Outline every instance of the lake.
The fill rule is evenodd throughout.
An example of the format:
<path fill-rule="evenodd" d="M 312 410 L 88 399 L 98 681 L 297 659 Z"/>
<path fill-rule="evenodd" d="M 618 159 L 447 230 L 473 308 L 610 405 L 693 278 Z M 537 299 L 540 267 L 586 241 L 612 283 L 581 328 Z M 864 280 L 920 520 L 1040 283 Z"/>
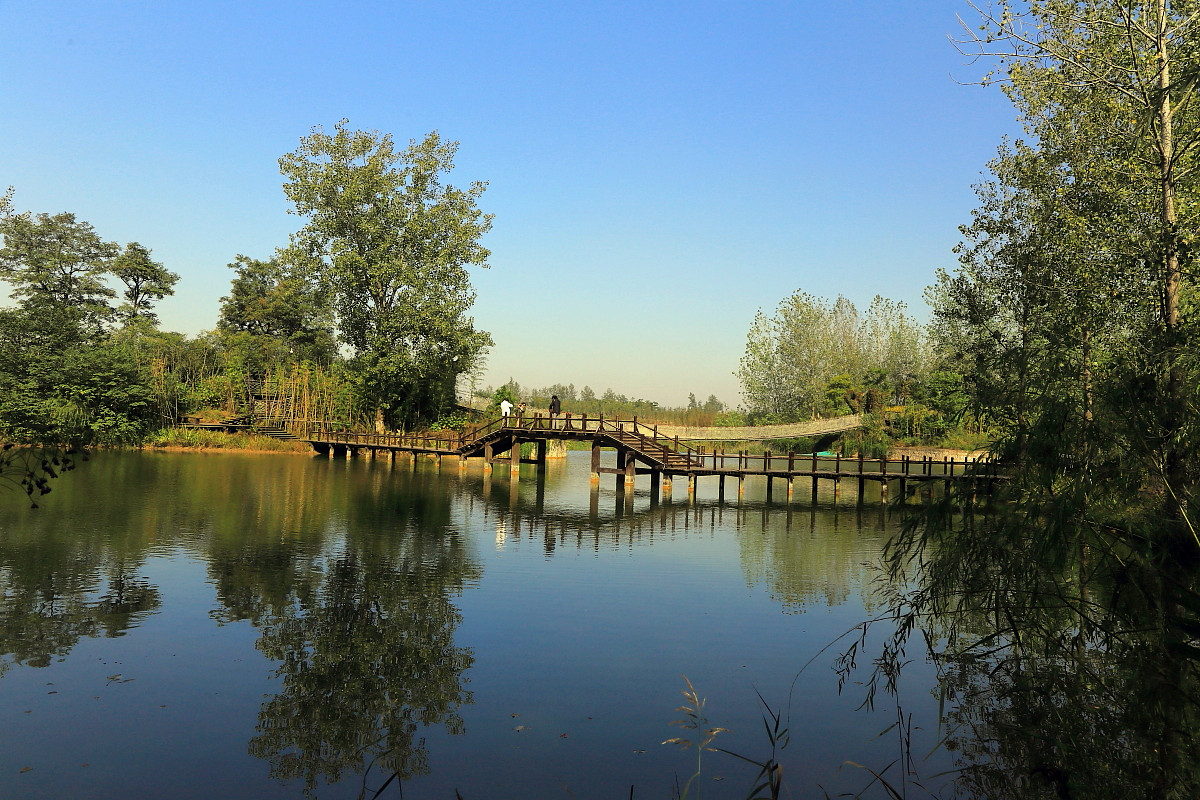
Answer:
<path fill-rule="evenodd" d="M 823 486 L 814 505 L 805 487 L 790 504 L 778 492 L 768 504 L 762 479 L 718 503 L 715 479 L 701 479 L 695 498 L 677 480 L 673 497 L 652 498 L 643 477 L 632 492 L 617 491 L 611 474 L 593 492 L 587 451 L 550 462 L 540 480 L 533 464 L 511 481 L 505 464 L 487 476 L 478 464 L 330 459 L 281 454 L 105 452 L 63 476 L 36 511 L 15 491 L 0 499 L 0 798 L 213 798 L 372 797 L 395 774 L 380 796 L 412 798 L 668 798 L 695 773 L 696 752 L 661 742 L 693 733 L 678 727 L 686 675 L 706 702 L 707 725 L 728 728 L 712 744 L 760 760 L 771 753 L 758 694 L 787 718 L 792 740 L 780 754 L 788 796 L 807 798 L 866 788 L 872 776 L 848 760 L 882 771 L 899 787 L 902 741 L 895 731 L 879 735 L 901 715 L 911 733 L 915 769 L 927 779 L 950 765 L 946 752 L 921 760 L 939 738 L 936 678 L 920 653 L 913 653 L 898 699 L 879 694 L 874 712 L 859 710 L 874 645 L 868 644 L 857 671 L 840 694 L 833 664 L 856 624 L 883 611 L 870 596 L 880 551 L 899 516 L 871 492 L 857 504 L 852 481 L 837 499 Z M 756 768 L 725 753 L 705 752 L 691 797 L 746 797 Z"/>

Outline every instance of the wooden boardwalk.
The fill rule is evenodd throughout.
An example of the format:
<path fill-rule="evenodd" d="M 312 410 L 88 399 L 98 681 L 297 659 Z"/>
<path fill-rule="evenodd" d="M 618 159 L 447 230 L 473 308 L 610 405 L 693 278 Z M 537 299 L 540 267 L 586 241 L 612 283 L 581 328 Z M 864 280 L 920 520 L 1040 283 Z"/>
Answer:
<path fill-rule="evenodd" d="M 419 436 L 341 432 L 312 428 L 302 437 L 320 454 L 331 457 L 412 455 L 429 455 L 438 461 L 453 456 L 464 469 L 469 458 L 482 458 L 484 472 L 490 472 L 496 462 L 508 463 L 512 479 L 519 479 L 521 463 L 545 464 L 548 441 L 585 441 L 591 444 L 591 480 L 598 485 L 602 474 L 615 474 L 618 489 L 633 486 L 637 475 L 650 475 L 652 494 L 671 491 L 673 478 L 685 478 L 692 494 L 700 477 L 717 478 L 719 497 L 724 497 L 727 480 L 736 480 L 739 495 L 747 477 L 766 476 L 768 500 L 777 481 L 783 481 L 790 499 L 798 481 L 809 482 L 815 499 L 819 481 L 832 481 L 836 490 L 843 480 L 856 481 L 860 498 L 866 481 L 878 482 L 885 498 L 890 484 L 898 483 L 902 498 L 912 487 L 942 482 L 948 487 L 955 482 L 971 481 L 983 492 L 1001 477 L 994 462 L 978 459 L 873 459 L 766 452 L 759 454 L 693 447 L 681 439 L 660 434 L 657 426 L 648 426 L 637 421 L 565 415 L 553 419 L 540 415 L 503 417 L 459 433 Z M 813 435 L 843 432 L 861 425 L 858 416 L 814 421 Z M 607 449 L 616 451 L 616 467 L 602 466 L 602 452 Z M 534 443 L 535 457 L 521 459 L 521 444 Z"/>

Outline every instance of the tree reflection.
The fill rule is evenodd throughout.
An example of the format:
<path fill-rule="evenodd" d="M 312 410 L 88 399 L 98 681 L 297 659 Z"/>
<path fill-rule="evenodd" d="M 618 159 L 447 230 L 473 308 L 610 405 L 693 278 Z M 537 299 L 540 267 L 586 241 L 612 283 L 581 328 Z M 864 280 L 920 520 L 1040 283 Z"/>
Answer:
<path fill-rule="evenodd" d="M 908 633 L 924 627 L 942 674 L 943 691 L 953 705 L 947 720 L 956 727 L 945 742 L 959 754 L 959 790 L 966 795 L 993 798 L 1143 798 L 1193 797 L 1200 784 L 1200 678 L 1194 610 L 1200 609 L 1200 598 L 1186 582 L 1171 579 L 1167 569 L 1149 570 L 1130 551 L 1104 550 L 1082 537 L 1053 540 L 1010 507 L 998 514 L 958 516 L 934 508 L 892 544 L 892 576 L 901 579 L 900 568 L 912 569 L 920 578 L 909 592 L 898 592 L 890 601 L 899 629 L 878 662 L 881 674 L 892 679 L 899 670 Z M 923 536 L 916 546 L 905 536 Z"/>
<path fill-rule="evenodd" d="M 341 552 L 311 560 L 306 569 L 292 573 L 292 591 L 279 613 L 264 618 L 258 649 L 280 664 L 276 672 L 283 689 L 263 706 L 249 752 L 270 762 L 272 777 L 282 780 L 302 779 L 310 791 L 322 780 L 333 783 L 347 774 L 379 769 L 383 774 L 404 779 L 429 772 L 428 751 L 419 733 L 424 726 L 443 725 L 452 734 L 464 731 L 457 707 L 471 701 L 463 673 L 474 662 L 471 650 L 454 646 L 454 635 L 462 617 L 451 600 L 478 571 L 447 523 L 449 504 L 376 485 L 374 496 L 352 498 L 348 504 L 349 530 Z"/>
<path fill-rule="evenodd" d="M 1151 695 L 1143 671 L 1126 661 L 1092 651 L 1071 659 L 954 660 L 946 665 L 944 686 L 959 702 L 947 719 L 958 731 L 947 739 L 947 746 L 959 752 L 959 788 L 965 795 L 992 798 L 1148 798 L 1191 795 L 1170 792 L 1169 787 L 1195 783 L 1194 747 L 1188 746 L 1187 766 L 1176 757 L 1172 774 L 1165 773 L 1165 750 L 1176 737 L 1163 728 L 1168 719 Z"/>
<path fill-rule="evenodd" d="M 143 578 L 120 569 L 105 581 L 97 581 L 95 564 L 73 561 L 60 565 L 61 569 L 45 572 L 25 570 L 18 565 L 10 565 L 0 571 L 0 675 L 16 664 L 45 668 L 56 658 L 66 656 L 81 638 L 103 635 L 110 638 L 120 636 L 140 619 L 156 610 L 161 604 L 160 591 Z M 98 597 L 94 590 L 99 584 L 103 588 Z"/>
<path fill-rule="evenodd" d="M 763 583 L 773 598 L 787 610 L 796 611 L 817 603 L 833 606 L 845 603 L 852 594 L 861 595 L 871 611 L 871 594 L 867 589 L 877 575 L 868 564 L 871 555 L 879 551 L 886 538 L 887 510 L 879 506 L 865 510 L 860 506 L 852 510 L 811 508 L 802 510 L 764 508 L 743 518 L 738 527 L 739 550 L 742 569 L 748 584 Z"/>

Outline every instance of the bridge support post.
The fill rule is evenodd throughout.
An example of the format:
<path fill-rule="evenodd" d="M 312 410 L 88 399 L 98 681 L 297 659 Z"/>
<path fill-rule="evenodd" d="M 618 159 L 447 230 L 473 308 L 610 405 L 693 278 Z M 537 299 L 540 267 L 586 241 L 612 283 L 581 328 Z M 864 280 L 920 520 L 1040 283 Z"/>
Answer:
<path fill-rule="evenodd" d="M 722 502 L 724 501 L 725 493 L 725 487 L 726 477 L 723 473 L 719 476 L 718 491 L 718 500 Z"/>
<path fill-rule="evenodd" d="M 811 470 L 812 474 L 811 495 L 811 501 L 814 505 L 817 501 L 818 493 L 818 481 L 817 474 L 818 458 L 814 444 L 814 451 L 811 458 Z"/>
<path fill-rule="evenodd" d="M 672 485 L 673 487 L 672 476 L 670 473 L 664 473 L 662 477 L 661 488 L 662 493 L 665 497 L 669 497 L 672 493 Z"/>
<path fill-rule="evenodd" d="M 543 472 L 546 468 L 547 454 L 547 441 L 544 439 L 539 439 L 536 443 L 536 456 L 537 468 L 539 472 Z"/>
<path fill-rule="evenodd" d="M 661 470 L 653 469 L 650 474 L 650 496 L 652 505 L 657 505 L 659 498 L 662 475 Z"/>
<path fill-rule="evenodd" d="M 483 471 L 485 475 L 491 475 L 493 468 L 493 447 L 491 443 L 486 443 L 483 447 Z"/>
<path fill-rule="evenodd" d="M 696 476 L 693 474 L 689 474 L 688 479 L 688 495 L 694 496 L 696 489 Z"/>
<path fill-rule="evenodd" d="M 635 485 L 636 477 L 636 461 L 632 451 L 625 451 L 624 456 L 624 483 L 626 487 L 631 488 Z"/>
<path fill-rule="evenodd" d="M 515 480 L 519 480 L 521 447 L 521 443 L 515 436 L 509 453 L 510 469 L 510 477 Z"/>
<path fill-rule="evenodd" d="M 864 467 L 864 454 L 862 449 L 860 447 L 858 455 L 858 501 L 861 505 L 863 498 L 865 488 Z"/>
<path fill-rule="evenodd" d="M 458 459 L 458 468 L 460 472 L 465 471 L 467 466 L 467 456 L 459 454 Z"/>
<path fill-rule="evenodd" d="M 768 503 L 772 500 L 773 488 L 773 477 L 767 474 L 766 479 L 766 499 Z"/>
<path fill-rule="evenodd" d="M 787 479 L 786 490 L 786 495 L 789 505 L 793 497 L 795 480 L 794 476 L 789 475 Z"/>
<path fill-rule="evenodd" d="M 593 440 L 591 451 L 591 468 L 590 481 L 594 484 L 598 484 L 600 477 L 599 468 L 600 470 L 600 460 L 601 448 L 598 442 Z"/>
<path fill-rule="evenodd" d="M 440 472 L 442 464 L 442 456 L 440 453 L 434 455 L 435 465 L 435 471 Z"/>
<path fill-rule="evenodd" d="M 743 474 L 739 474 L 738 479 L 738 494 L 739 500 L 744 494 L 744 489 L 745 477 Z"/>

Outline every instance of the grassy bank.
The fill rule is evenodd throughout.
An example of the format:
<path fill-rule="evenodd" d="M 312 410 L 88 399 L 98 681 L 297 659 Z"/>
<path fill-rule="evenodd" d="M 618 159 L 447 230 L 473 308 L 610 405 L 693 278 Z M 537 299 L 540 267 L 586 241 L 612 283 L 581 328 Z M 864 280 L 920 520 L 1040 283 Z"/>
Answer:
<path fill-rule="evenodd" d="M 267 452 L 285 452 L 309 454 L 313 452 L 311 446 L 305 442 L 281 440 L 266 436 L 248 433 L 232 433 L 184 428 L 165 428 L 151 435 L 141 446 L 146 449 L 195 450 L 219 450 Z"/>

